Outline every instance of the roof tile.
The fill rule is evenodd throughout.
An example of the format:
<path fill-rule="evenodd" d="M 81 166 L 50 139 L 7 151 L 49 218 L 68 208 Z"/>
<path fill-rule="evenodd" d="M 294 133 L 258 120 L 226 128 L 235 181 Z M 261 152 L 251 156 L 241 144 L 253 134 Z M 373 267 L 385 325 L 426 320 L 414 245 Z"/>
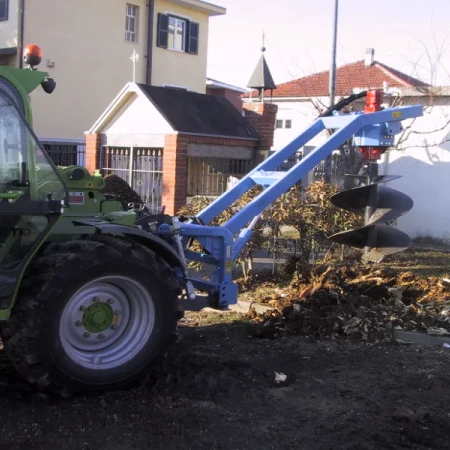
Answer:
<path fill-rule="evenodd" d="M 352 89 L 357 88 L 365 89 L 382 88 L 385 81 L 388 83 L 389 87 L 407 87 L 412 88 L 429 86 L 428 84 L 420 80 L 407 75 L 397 70 L 375 61 L 371 66 L 366 67 L 364 60 L 348 64 L 336 68 L 336 95 L 341 96 L 346 96 L 352 94 Z M 279 85 L 273 90 L 272 97 L 306 97 L 329 96 L 329 71 L 325 71 L 294 80 Z M 272 93 L 268 89 L 263 95 L 270 97 Z M 257 95 L 257 91 L 252 91 L 252 97 Z M 249 97 L 250 93 L 241 95 L 243 97 Z"/>

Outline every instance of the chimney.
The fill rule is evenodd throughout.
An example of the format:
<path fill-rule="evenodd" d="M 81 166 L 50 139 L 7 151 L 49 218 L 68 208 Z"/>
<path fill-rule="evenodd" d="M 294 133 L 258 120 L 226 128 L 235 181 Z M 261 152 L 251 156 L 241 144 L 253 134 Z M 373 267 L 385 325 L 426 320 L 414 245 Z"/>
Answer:
<path fill-rule="evenodd" d="M 374 49 L 372 48 L 367 48 L 365 54 L 365 67 L 371 67 L 374 62 Z"/>
<path fill-rule="evenodd" d="M 259 135 L 260 138 L 258 147 L 255 150 L 255 162 L 257 164 L 268 157 L 268 153 L 273 145 L 274 141 L 275 123 L 278 110 L 278 106 L 272 103 L 256 102 L 250 102 L 248 103 L 244 103 L 243 107 L 246 119 Z"/>

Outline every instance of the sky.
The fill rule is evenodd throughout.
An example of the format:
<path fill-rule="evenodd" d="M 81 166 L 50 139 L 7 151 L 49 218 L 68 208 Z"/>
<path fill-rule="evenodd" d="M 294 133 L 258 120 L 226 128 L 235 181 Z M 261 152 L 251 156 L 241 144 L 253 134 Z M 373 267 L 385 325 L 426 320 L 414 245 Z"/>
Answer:
<path fill-rule="evenodd" d="M 329 69 L 331 64 L 334 12 L 334 0 L 207 0 L 227 9 L 226 15 L 211 17 L 209 29 L 208 58 L 207 76 L 245 88 L 260 56 L 263 30 L 265 34 L 266 59 L 276 84 Z M 450 0 L 339 0 L 338 17 L 337 66 L 364 59 L 366 48 L 375 48 L 375 60 L 436 85 L 450 85 Z"/>

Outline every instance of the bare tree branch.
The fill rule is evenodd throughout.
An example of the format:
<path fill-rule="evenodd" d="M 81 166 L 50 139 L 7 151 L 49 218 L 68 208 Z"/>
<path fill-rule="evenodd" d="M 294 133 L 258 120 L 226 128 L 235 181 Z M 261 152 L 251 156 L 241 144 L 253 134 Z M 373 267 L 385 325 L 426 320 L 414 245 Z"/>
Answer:
<path fill-rule="evenodd" d="M 417 50 L 421 49 L 421 55 L 414 60 L 406 57 L 407 62 L 412 65 L 412 76 L 418 78 L 422 78 L 422 74 L 417 69 L 421 69 L 425 72 L 427 72 L 431 86 L 436 86 L 439 73 L 439 70 L 443 70 L 450 80 L 450 73 L 442 61 L 445 54 L 450 50 L 450 46 L 448 44 L 447 46 L 448 34 L 440 45 L 438 42 L 432 27 L 432 38 L 434 45 L 434 49 L 430 49 L 425 43 L 408 32 L 404 32 L 413 40 L 421 45 Z M 425 63 L 420 62 L 425 59 Z"/>

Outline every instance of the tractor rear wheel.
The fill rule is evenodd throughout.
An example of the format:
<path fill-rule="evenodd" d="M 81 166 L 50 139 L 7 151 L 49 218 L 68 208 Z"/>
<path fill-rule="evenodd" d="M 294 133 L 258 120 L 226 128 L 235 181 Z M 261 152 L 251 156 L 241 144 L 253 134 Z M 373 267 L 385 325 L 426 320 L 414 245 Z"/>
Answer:
<path fill-rule="evenodd" d="M 25 280 L 10 319 L 1 325 L 1 333 L 6 353 L 20 374 L 30 382 L 39 386 L 43 390 L 57 392 L 63 395 L 79 392 L 97 392 L 124 388 L 133 385 L 146 374 L 150 366 L 161 362 L 169 346 L 176 338 L 178 321 L 182 316 L 178 298 L 180 287 L 169 265 L 148 248 L 131 240 L 104 236 L 97 236 L 50 245 L 34 263 Z"/>

